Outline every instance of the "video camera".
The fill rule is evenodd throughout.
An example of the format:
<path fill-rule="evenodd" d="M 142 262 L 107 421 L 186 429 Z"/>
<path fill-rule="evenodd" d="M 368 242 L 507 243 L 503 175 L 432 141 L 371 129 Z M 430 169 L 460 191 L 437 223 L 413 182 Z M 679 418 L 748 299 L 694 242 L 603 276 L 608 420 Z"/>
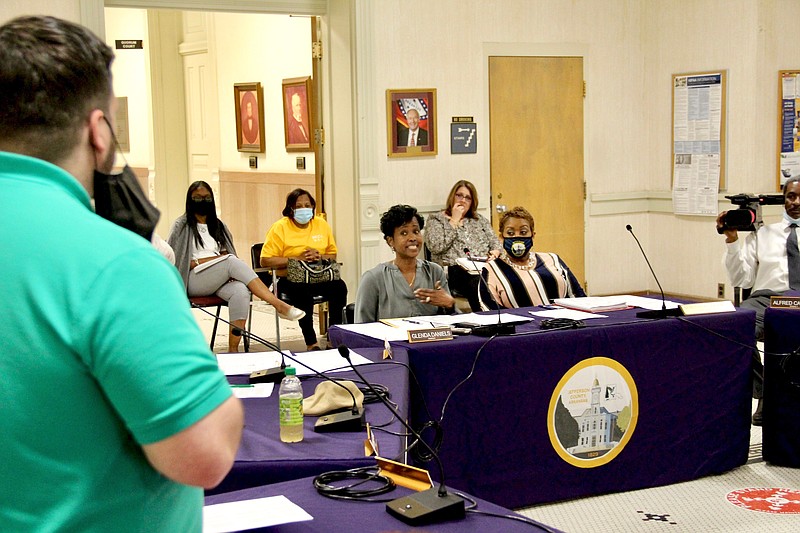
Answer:
<path fill-rule="evenodd" d="M 755 231 L 763 225 L 761 207 L 764 205 L 784 205 L 784 198 L 783 194 L 767 194 L 753 195 L 745 193 L 724 197 L 730 200 L 732 204 L 740 206 L 738 209 L 727 211 L 722 220 L 723 226 L 717 230 L 720 235 L 726 230 Z"/>

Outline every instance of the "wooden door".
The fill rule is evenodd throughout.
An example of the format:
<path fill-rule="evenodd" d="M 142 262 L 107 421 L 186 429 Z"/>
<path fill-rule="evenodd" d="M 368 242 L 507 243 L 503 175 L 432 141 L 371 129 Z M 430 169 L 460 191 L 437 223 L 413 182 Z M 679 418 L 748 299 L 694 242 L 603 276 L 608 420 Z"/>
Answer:
<path fill-rule="evenodd" d="M 533 215 L 535 223 L 534 250 L 541 252 L 555 252 L 564 260 L 581 283 L 585 286 L 584 238 L 583 105 L 583 67 L 581 57 L 519 57 L 497 56 L 489 58 L 490 153 L 492 211 L 493 224 L 497 229 L 498 211 L 517 206 L 525 207 Z"/>

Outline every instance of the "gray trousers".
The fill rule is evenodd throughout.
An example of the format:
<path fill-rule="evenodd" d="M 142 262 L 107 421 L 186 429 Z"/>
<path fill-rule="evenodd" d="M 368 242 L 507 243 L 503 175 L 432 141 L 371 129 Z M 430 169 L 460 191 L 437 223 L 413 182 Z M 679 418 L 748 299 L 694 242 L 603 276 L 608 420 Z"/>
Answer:
<path fill-rule="evenodd" d="M 193 269 L 189 274 L 187 292 L 190 297 L 216 295 L 228 302 L 229 314 L 229 321 L 245 320 L 248 315 L 251 298 L 251 294 L 246 285 L 258 276 L 254 271 L 236 256 L 230 255 L 227 259 L 211 266 L 198 273 Z"/>

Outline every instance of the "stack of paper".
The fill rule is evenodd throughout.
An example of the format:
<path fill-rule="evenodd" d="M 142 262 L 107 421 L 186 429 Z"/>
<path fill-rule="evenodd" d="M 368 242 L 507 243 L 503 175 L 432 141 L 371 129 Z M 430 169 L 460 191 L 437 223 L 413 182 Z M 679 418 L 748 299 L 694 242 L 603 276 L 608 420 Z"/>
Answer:
<path fill-rule="evenodd" d="M 486 263 L 485 258 L 480 258 L 484 260 L 481 260 L 477 258 L 473 260 L 465 257 L 461 257 L 456 260 L 457 264 L 466 270 L 471 273 L 476 274 L 481 270 L 486 267 Z"/>
<path fill-rule="evenodd" d="M 626 296 L 621 296 L 589 297 L 567 298 L 560 298 L 553 301 L 554 304 L 571 309 L 575 309 L 592 313 L 612 311 L 626 309 L 629 307 Z"/>

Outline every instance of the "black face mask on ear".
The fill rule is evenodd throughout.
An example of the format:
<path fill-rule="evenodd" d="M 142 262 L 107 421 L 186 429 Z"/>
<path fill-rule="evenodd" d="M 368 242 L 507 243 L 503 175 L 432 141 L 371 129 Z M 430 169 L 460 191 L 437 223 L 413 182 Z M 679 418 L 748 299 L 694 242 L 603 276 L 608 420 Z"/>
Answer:
<path fill-rule="evenodd" d="M 95 212 L 99 215 L 122 227 L 135 233 L 150 241 L 160 216 L 160 211 L 151 203 L 142 189 L 135 174 L 130 167 L 126 164 L 120 174 L 107 174 L 94 170 L 94 190 Z M 110 129 L 115 149 L 119 147 L 113 128 L 105 116 L 103 118 Z"/>
<path fill-rule="evenodd" d="M 104 218 L 145 238 L 150 241 L 161 213 L 147 198 L 131 168 L 126 164 L 121 173 L 117 174 L 106 174 L 94 170 L 94 190 L 95 212 Z"/>

